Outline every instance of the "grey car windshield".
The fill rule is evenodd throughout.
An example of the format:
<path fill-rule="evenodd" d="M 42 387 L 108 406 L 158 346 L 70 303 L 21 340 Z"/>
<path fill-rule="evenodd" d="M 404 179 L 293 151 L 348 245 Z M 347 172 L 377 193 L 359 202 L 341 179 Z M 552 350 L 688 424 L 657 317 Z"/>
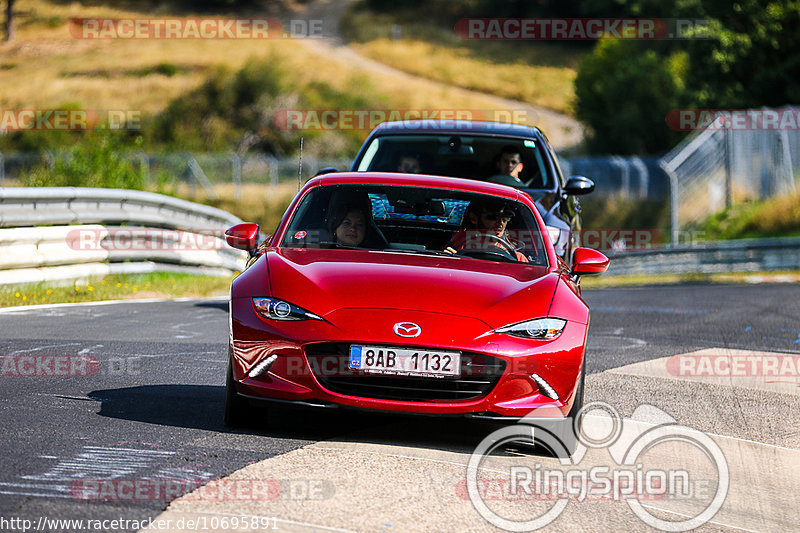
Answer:
<path fill-rule="evenodd" d="M 408 172 L 486 180 L 501 173 L 496 165 L 501 153 L 512 147 L 520 156 L 524 167 L 518 177 L 522 183 L 518 187 L 541 189 L 550 189 L 554 187 L 555 181 L 549 170 L 543 155 L 544 146 L 534 140 L 473 135 L 441 135 L 410 134 L 406 135 L 387 135 L 375 137 L 366 148 L 356 171 Z"/>

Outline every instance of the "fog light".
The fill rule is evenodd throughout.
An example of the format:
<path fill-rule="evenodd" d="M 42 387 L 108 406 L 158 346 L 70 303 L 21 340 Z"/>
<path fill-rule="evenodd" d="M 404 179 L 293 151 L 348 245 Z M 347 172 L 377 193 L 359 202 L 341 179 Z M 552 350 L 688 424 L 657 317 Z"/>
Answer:
<path fill-rule="evenodd" d="M 249 373 L 249 377 L 253 378 L 261 376 L 267 373 L 272 365 L 277 359 L 278 355 L 271 355 L 257 364 Z"/>
<path fill-rule="evenodd" d="M 540 393 L 545 396 L 558 401 L 559 397 L 555 390 L 541 377 L 537 374 L 531 374 L 531 377 L 535 382 Z"/>

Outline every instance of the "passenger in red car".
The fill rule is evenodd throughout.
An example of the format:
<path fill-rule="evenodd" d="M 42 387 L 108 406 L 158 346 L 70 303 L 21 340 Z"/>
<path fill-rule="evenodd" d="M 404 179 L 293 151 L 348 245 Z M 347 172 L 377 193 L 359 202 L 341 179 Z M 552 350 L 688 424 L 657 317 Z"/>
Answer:
<path fill-rule="evenodd" d="M 455 254 L 466 248 L 473 248 L 478 249 L 492 246 L 502 249 L 516 248 L 513 243 L 509 241 L 506 231 L 509 222 L 513 217 L 513 211 L 482 203 L 473 202 L 467 209 L 465 215 L 465 227 L 457 231 L 444 251 Z M 528 263 L 529 261 L 525 255 L 515 250 L 516 261 Z"/>
<path fill-rule="evenodd" d="M 353 247 L 359 247 L 363 242 L 366 235 L 366 216 L 362 209 L 357 208 L 349 209 L 342 208 L 338 213 L 334 213 L 329 222 L 330 231 L 336 243 L 344 246 Z"/>

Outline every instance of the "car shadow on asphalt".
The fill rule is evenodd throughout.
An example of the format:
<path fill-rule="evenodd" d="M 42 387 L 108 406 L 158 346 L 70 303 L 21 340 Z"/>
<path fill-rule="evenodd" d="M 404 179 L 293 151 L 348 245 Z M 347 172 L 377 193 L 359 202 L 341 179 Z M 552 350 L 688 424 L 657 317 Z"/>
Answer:
<path fill-rule="evenodd" d="M 216 309 L 223 311 L 227 313 L 229 309 L 229 305 L 227 300 L 223 301 L 204 301 L 195 303 L 193 307 Z"/>
<path fill-rule="evenodd" d="M 166 384 L 162 385 L 149 385 L 112 389 L 96 390 L 89 393 L 89 398 L 102 403 L 98 416 L 160 425 L 225 433 L 242 433 L 277 438 L 323 440 L 350 428 L 337 424 L 336 415 L 309 423 L 302 423 L 296 419 L 279 424 L 266 422 L 273 417 L 265 410 L 253 408 L 253 422 L 248 427 L 232 429 L 223 424 L 223 412 L 225 392 L 225 386 L 203 385 Z"/>
<path fill-rule="evenodd" d="M 271 406 L 267 409 L 252 407 L 253 422 L 247 427 L 232 429 L 223 424 L 224 386 L 174 384 L 164 384 L 97 390 L 88 393 L 90 398 L 101 403 L 99 416 L 158 425 L 231 434 L 242 434 L 282 439 L 299 439 L 315 441 L 328 440 L 394 445 L 470 453 L 482 438 L 501 426 L 497 424 L 454 417 L 401 415 L 342 409 L 327 409 L 323 411 L 313 409 L 281 406 Z"/>

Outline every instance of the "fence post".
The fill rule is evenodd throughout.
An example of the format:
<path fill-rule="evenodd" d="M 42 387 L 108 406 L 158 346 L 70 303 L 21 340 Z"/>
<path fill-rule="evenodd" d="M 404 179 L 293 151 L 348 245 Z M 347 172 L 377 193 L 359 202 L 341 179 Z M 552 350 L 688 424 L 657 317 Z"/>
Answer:
<path fill-rule="evenodd" d="M 678 245 L 679 231 L 679 222 L 678 211 L 679 207 L 678 194 L 678 181 L 677 176 L 672 168 L 663 160 L 659 161 L 659 165 L 665 172 L 669 178 L 670 190 L 670 226 L 671 242 L 670 247 L 675 247 Z"/>
<path fill-rule="evenodd" d="M 639 190 L 638 197 L 641 199 L 647 199 L 649 195 L 649 172 L 641 157 L 631 157 L 631 164 L 636 167 L 639 173 Z"/>
<path fill-rule="evenodd" d="M 5 178 L 5 160 L 3 155 L 1 151 L 0 154 L 0 187 L 4 186 Z"/>
<path fill-rule="evenodd" d="M 234 199 L 237 201 L 241 200 L 241 179 L 242 163 L 241 158 L 238 154 L 232 153 L 229 158 L 232 166 L 232 173 L 234 188 Z"/>
<path fill-rule="evenodd" d="M 271 188 L 277 188 L 279 181 L 279 164 L 277 159 L 270 156 L 268 159 L 270 167 L 270 184 Z"/>
<path fill-rule="evenodd" d="M 724 151 L 723 158 L 724 162 L 725 184 L 725 204 L 727 209 L 731 208 L 733 203 L 732 194 L 732 186 L 731 163 L 732 156 L 731 137 L 732 132 L 727 121 L 723 121 L 723 139 Z"/>
<path fill-rule="evenodd" d="M 142 175 L 145 185 L 152 185 L 151 179 L 150 166 L 150 158 L 147 153 L 140 151 L 133 155 L 132 160 L 139 160 L 139 168 Z"/>
<path fill-rule="evenodd" d="M 216 200 L 217 196 L 212 184 L 205 174 L 194 156 L 190 154 L 188 160 L 187 167 L 195 182 L 201 185 L 204 189 L 208 198 Z"/>
<path fill-rule="evenodd" d="M 621 196 L 625 198 L 630 198 L 630 177 L 629 168 L 625 159 L 619 156 L 610 156 L 609 161 L 620 169 L 621 183 Z"/>
<path fill-rule="evenodd" d="M 779 137 L 783 154 L 784 167 L 787 181 L 787 192 L 796 192 L 796 187 L 793 169 L 793 164 L 788 135 L 788 131 L 785 129 L 781 129 Z"/>

